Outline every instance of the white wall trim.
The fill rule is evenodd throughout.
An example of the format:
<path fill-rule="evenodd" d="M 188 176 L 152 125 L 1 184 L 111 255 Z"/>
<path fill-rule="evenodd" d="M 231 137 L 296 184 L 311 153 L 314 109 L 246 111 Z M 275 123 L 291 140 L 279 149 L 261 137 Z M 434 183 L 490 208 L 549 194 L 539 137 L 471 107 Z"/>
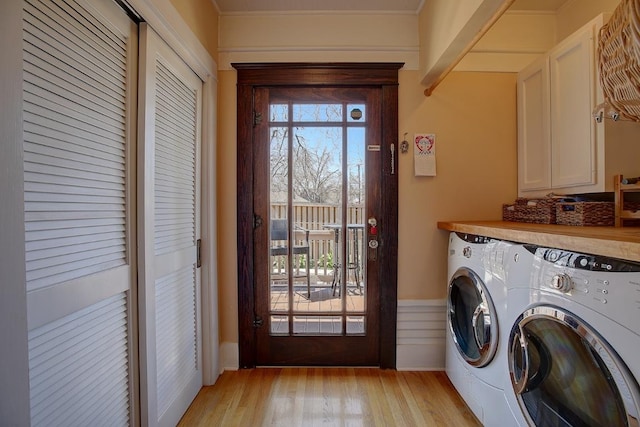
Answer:
<path fill-rule="evenodd" d="M 543 10 L 507 10 L 503 15 L 524 16 L 553 16 L 553 17 L 557 16 L 557 11 Z"/>
<path fill-rule="evenodd" d="M 393 46 L 342 46 L 338 47 L 334 46 L 321 46 L 315 45 L 313 46 L 285 46 L 279 47 L 275 46 L 261 47 L 240 47 L 226 48 L 222 47 L 217 50 L 221 53 L 240 52 L 254 53 L 259 52 L 280 52 L 284 51 L 297 52 L 315 51 L 322 52 L 340 51 L 359 52 L 404 52 L 415 53 L 419 52 L 419 47 Z"/>
<path fill-rule="evenodd" d="M 396 16 L 401 15 L 414 16 L 418 14 L 418 11 L 397 11 L 389 10 L 385 11 L 379 10 L 279 10 L 277 11 L 247 11 L 221 12 L 220 15 L 225 17 L 234 16 L 248 17 L 253 16 L 265 17 L 274 16 L 306 16 L 322 15 L 325 16 L 330 15 L 347 16 L 356 16 L 360 17 L 365 16 Z"/>
<path fill-rule="evenodd" d="M 396 366 L 398 370 L 411 370 L 416 371 L 445 370 L 446 326 L 446 300 L 439 299 L 437 300 L 398 300 L 397 352 Z"/>

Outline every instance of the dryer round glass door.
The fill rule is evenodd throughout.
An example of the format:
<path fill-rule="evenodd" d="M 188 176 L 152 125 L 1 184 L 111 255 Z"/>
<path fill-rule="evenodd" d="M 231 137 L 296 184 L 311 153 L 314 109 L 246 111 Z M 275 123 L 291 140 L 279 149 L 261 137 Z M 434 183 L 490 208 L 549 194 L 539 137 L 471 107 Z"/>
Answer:
<path fill-rule="evenodd" d="M 510 333 L 508 358 L 511 380 L 519 405 L 530 424 L 540 427 L 548 426 L 638 426 L 638 385 L 626 366 L 604 339 L 583 321 L 565 310 L 552 306 L 539 306 L 527 310 L 518 318 Z"/>
<path fill-rule="evenodd" d="M 448 323 L 453 340 L 457 349 L 466 362 L 475 367 L 482 367 L 488 364 L 496 354 L 498 335 L 498 328 L 494 306 L 484 283 L 476 273 L 470 269 L 464 267 L 457 270 L 452 277 L 448 289 Z"/>

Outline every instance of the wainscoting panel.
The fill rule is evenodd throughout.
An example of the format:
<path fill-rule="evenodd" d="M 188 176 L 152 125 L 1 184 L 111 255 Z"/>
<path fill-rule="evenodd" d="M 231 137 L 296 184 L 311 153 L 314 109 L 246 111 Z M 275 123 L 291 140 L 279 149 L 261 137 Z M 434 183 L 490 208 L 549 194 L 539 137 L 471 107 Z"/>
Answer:
<path fill-rule="evenodd" d="M 445 357 L 446 300 L 398 300 L 397 352 L 397 370 L 445 370 Z"/>

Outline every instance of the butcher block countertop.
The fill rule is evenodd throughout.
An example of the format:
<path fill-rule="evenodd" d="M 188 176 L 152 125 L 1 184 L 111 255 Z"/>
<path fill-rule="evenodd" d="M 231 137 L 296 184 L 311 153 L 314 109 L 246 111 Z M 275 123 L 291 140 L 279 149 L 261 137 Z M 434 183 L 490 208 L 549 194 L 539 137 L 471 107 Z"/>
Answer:
<path fill-rule="evenodd" d="M 595 227 L 537 224 L 497 221 L 453 221 L 449 222 L 437 222 L 438 229 L 466 233 L 523 243 L 529 243 L 548 247 L 564 249 L 590 254 L 600 255 L 640 262 L 640 227 Z"/>

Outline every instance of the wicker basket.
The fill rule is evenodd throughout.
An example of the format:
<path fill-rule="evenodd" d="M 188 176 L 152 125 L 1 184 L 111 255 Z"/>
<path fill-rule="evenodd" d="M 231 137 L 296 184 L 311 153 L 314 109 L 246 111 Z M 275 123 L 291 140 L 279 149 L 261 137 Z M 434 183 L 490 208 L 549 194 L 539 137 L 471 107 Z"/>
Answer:
<path fill-rule="evenodd" d="M 636 0 L 622 0 L 614 12 L 609 22 L 601 28 L 598 43 L 598 64 L 601 84 L 606 101 L 622 116 L 635 121 L 640 121 L 640 3 Z"/>
<path fill-rule="evenodd" d="M 545 199 L 537 199 L 517 198 L 514 204 L 503 204 L 502 216 L 504 221 L 533 223 L 546 224 L 556 224 L 556 200 L 551 198 Z"/>
<path fill-rule="evenodd" d="M 556 216 L 557 224 L 565 225 L 584 226 L 613 226 L 615 222 L 614 202 L 563 202 L 556 205 Z"/>

